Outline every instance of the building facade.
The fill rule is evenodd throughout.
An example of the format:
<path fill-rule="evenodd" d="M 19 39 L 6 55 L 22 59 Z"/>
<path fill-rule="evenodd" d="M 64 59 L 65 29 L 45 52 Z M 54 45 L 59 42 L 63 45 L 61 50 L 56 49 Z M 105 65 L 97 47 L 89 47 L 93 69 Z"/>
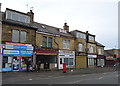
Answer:
<path fill-rule="evenodd" d="M 48 69 L 50 69 L 50 70 L 55 68 L 56 70 L 56 68 L 61 69 L 63 68 L 63 63 L 66 62 L 67 64 L 67 68 L 72 67 L 70 68 L 74 68 L 75 67 L 75 63 L 74 59 L 75 61 L 74 45 L 74 37 L 72 35 L 68 34 L 68 32 L 64 29 L 58 28 L 51 26 L 43 24 L 37 23 L 35 21 L 34 25 L 35 25 L 39 28 L 36 34 L 36 43 L 37 49 L 36 47 L 35 53 L 36 61 L 34 62 L 41 61 L 42 64 L 41 68 L 45 69 L 44 68 L 45 63 L 48 63 L 49 65 Z"/>
<path fill-rule="evenodd" d="M 2 59 L 3 59 L 2 62 L 2 70 L 3 72 L 8 71 L 21 71 L 26 70 L 26 64 L 28 60 L 30 60 L 32 65 L 32 59 L 33 51 L 35 43 L 36 33 L 37 28 L 32 25 L 30 19 L 31 21 L 31 18 L 29 14 L 28 13 L 24 13 L 14 10 L 6 8 L 6 11 L 2 13 L 2 19 L 3 17 L 2 24 L 2 39 L 1 41 L 3 45 L 2 50 L 2 56 L 3 54 Z M 32 11 L 31 12 L 32 14 Z"/>
<path fill-rule="evenodd" d="M 66 67 L 69 68 L 82 68 L 93 67 L 103 65 L 104 50 L 104 46 L 99 43 L 95 41 L 95 35 L 93 35 L 87 32 L 83 32 L 78 30 L 75 30 L 70 32 L 69 30 L 69 26 L 65 22 L 63 28 L 59 28 L 44 24 L 40 23 L 34 21 L 34 14 L 31 9 L 30 12 L 26 13 L 21 12 L 7 8 L 5 12 L 1 12 L 1 16 L 0 31 L 2 34 L 0 37 L 1 43 L 0 48 L 1 46 L 1 51 L 2 50 L 0 54 L 2 58 L 0 59 L 2 63 L 1 71 L 5 72 L 6 71 L 22 71 L 26 70 L 27 62 L 30 61 L 32 67 L 36 67 L 36 65 L 40 60 L 41 65 L 41 69 L 46 69 L 46 68 L 51 70 L 54 69 L 63 69 L 63 63 L 66 63 Z"/>
<path fill-rule="evenodd" d="M 87 45 L 86 40 L 86 33 L 81 31 L 75 30 L 73 31 L 71 31 L 71 35 L 72 33 L 75 37 L 75 57 L 76 55 L 75 59 L 76 57 L 75 63 L 76 61 L 76 66 L 77 70 L 79 68 L 86 68 L 87 66 L 87 62 L 86 49 L 86 43 Z"/>
<path fill-rule="evenodd" d="M 104 46 L 101 44 L 97 42 L 96 41 L 97 49 L 97 66 L 102 67 L 106 66 L 105 65 L 105 62 L 104 49 L 105 46 Z"/>

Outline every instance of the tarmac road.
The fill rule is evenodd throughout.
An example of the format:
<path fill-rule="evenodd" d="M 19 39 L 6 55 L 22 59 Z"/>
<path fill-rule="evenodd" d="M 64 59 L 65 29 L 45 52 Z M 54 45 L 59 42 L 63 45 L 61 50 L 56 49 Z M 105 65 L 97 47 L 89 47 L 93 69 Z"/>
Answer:
<path fill-rule="evenodd" d="M 47 73 L 43 75 L 42 75 L 38 73 L 34 74 L 35 73 L 27 73 L 24 75 L 21 74 L 16 77 L 10 77 L 9 75 L 9 78 L 3 78 L 3 79 L 2 83 L 5 84 L 118 84 L 118 79 L 119 75 L 117 71 L 113 71 L 115 72 L 107 72 L 101 73 L 85 74 L 75 74 L 71 75 L 61 74 L 54 74 L 56 75 L 52 74 L 53 75 L 49 74 L 47 76 Z M 15 74 L 11 75 L 12 76 Z"/>

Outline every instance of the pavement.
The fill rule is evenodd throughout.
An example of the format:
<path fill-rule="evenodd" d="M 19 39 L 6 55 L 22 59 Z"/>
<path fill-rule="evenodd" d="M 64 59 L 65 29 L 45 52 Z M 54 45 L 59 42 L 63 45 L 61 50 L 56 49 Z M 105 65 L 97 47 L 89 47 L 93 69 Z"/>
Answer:
<path fill-rule="evenodd" d="M 38 72 L 24 72 L 26 71 L 18 72 L 8 72 L 2 73 L 2 77 L 3 79 L 7 78 L 11 77 L 9 78 L 14 77 L 24 76 L 28 75 L 29 76 L 30 75 L 35 76 L 40 75 L 40 77 L 45 77 L 49 75 L 69 75 L 82 74 L 86 74 L 99 73 L 110 72 L 119 71 L 120 68 L 112 67 L 102 67 L 104 68 L 98 67 L 94 67 L 96 68 L 91 68 L 77 69 L 67 69 L 66 73 L 63 73 L 62 70 L 58 70 L 44 71 L 43 70 Z"/>

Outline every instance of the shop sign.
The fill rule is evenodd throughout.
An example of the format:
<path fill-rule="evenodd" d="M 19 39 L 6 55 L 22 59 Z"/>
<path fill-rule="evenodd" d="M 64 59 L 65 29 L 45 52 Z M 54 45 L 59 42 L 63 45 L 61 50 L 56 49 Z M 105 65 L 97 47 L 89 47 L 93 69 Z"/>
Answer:
<path fill-rule="evenodd" d="M 59 54 L 75 54 L 75 52 L 74 51 L 64 50 L 59 50 Z"/>
<path fill-rule="evenodd" d="M 2 51 L 3 55 L 33 55 L 33 51 L 29 51 L 21 50 L 13 50 L 7 49 L 3 49 L 3 53 Z"/>
<path fill-rule="evenodd" d="M 40 49 L 36 50 L 35 49 L 35 54 L 44 55 L 57 55 L 57 51 L 55 50 L 47 49 L 43 49 L 39 50 Z"/>
<path fill-rule="evenodd" d="M 97 58 L 97 55 L 88 55 L 88 58 Z"/>
<path fill-rule="evenodd" d="M 2 68 L 2 72 L 11 71 L 12 71 L 12 68 Z"/>
<path fill-rule="evenodd" d="M 33 51 L 25 51 L 21 50 L 20 53 L 20 55 L 33 55 Z"/>
<path fill-rule="evenodd" d="M 19 50 L 13 50 L 3 49 L 3 53 L 2 51 L 3 55 L 19 55 Z"/>
<path fill-rule="evenodd" d="M 14 45 L 5 45 L 6 50 L 7 49 L 11 49 L 22 50 L 33 50 L 33 46 L 26 46 Z"/>
<path fill-rule="evenodd" d="M 14 45 L 25 46 L 33 46 L 31 44 L 27 44 L 17 43 L 6 42 L 6 44 L 10 45 Z"/>
<path fill-rule="evenodd" d="M 58 56 L 65 57 L 74 57 L 76 55 L 72 54 L 61 54 Z"/>
<path fill-rule="evenodd" d="M 76 56 L 86 56 L 86 54 L 85 53 L 77 52 L 76 51 Z"/>

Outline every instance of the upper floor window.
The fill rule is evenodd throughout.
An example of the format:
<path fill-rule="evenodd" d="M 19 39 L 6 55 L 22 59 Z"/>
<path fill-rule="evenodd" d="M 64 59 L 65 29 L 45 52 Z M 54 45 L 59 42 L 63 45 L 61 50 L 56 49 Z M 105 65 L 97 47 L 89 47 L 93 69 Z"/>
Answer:
<path fill-rule="evenodd" d="M 10 19 L 16 21 L 27 23 L 30 23 L 30 16 L 29 16 L 15 12 L 9 11 L 7 9 L 6 14 L 6 19 Z"/>
<path fill-rule="evenodd" d="M 89 40 L 90 40 L 94 41 L 94 37 L 93 36 L 89 36 Z"/>
<path fill-rule="evenodd" d="M 78 32 L 77 31 L 76 37 L 84 39 L 86 39 L 86 34 L 85 34 Z"/>
<path fill-rule="evenodd" d="M 19 42 L 23 43 L 26 42 L 26 36 L 28 34 L 24 31 L 16 30 L 12 30 L 12 41 L 15 42 Z"/>
<path fill-rule="evenodd" d="M 63 49 L 70 49 L 70 40 L 63 40 Z"/>
<path fill-rule="evenodd" d="M 83 44 L 79 43 L 78 46 L 78 51 L 83 51 Z"/>
<path fill-rule="evenodd" d="M 98 54 L 102 54 L 102 49 L 100 47 L 98 50 Z"/>
<path fill-rule="evenodd" d="M 45 47 L 52 48 L 52 38 L 51 37 L 47 37 L 43 36 L 42 47 Z"/>
<path fill-rule="evenodd" d="M 94 46 L 92 45 L 90 45 L 90 50 L 89 48 L 90 52 L 90 53 L 94 53 Z"/>
<path fill-rule="evenodd" d="M 52 38 L 50 37 L 48 37 L 48 47 L 51 48 L 52 48 Z"/>
<path fill-rule="evenodd" d="M 47 37 L 44 37 L 43 35 L 42 46 L 43 47 L 47 47 Z"/>

